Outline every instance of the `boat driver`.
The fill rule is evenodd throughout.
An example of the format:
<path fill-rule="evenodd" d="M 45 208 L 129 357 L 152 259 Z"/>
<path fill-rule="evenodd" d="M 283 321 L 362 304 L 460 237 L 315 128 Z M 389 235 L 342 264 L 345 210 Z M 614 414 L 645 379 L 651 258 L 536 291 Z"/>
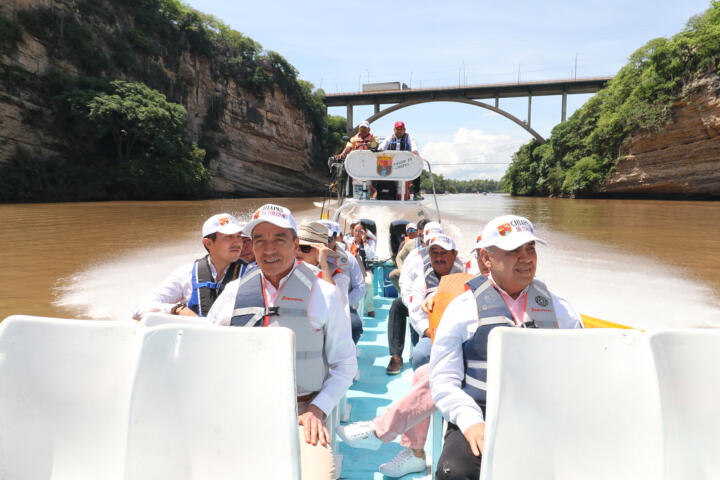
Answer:
<path fill-rule="evenodd" d="M 480 261 L 489 271 L 488 275 L 479 275 L 466 283 L 468 290 L 451 301 L 444 312 L 433 342 L 430 363 L 430 388 L 435 405 L 449 423 L 438 465 L 437 480 L 476 479 L 480 473 L 485 428 L 484 417 L 486 394 L 487 340 L 490 329 L 498 327 L 557 328 L 583 328 L 580 317 L 569 303 L 549 290 L 543 283 L 535 279 L 537 260 L 536 243 L 547 243 L 536 236 L 532 223 L 524 217 L 505 215 L 491 220 L 482 231 Z"/>
<path fill-rule="evenodd" d="M 139 302 L 132 317 L 138 321 L 148 313 L 155 312 L 187 316 L 205 316 L 218 296 L 229 282 L 242 275 L 248 265 L 240 257 L 242 252 L 243 240 L 241 234 L 242 226 L 234 216 L 226 213 L 211 216 L 202 226 L 202 243 L 208 254 L 194 262 L 179 267 L 159 285 Z"/>
<path fill-rule="evenodd" d="M 296 259 L 296 251 L 299 246 L 296 223 L 290 211 L 282 206 L 266 204 L 255 211 L 245 230 L 252 238 L 257 267 L 248 270 L 242 279 L 229 283 L 208 314 L 208 322 L 217 325 L 244 327 L 284 326 L 292 329 L 296 337 L 296 366 L 297 400 L 302 478 L 334 480 L 335 472 L 333 453 L 330 444 L 331 438 L 323 421 L 343 397 L 350 386 L 357 371 L 356 351 L 351 336 L 350 320 L 335 285 L 319 278 L 317 270 Z"/>

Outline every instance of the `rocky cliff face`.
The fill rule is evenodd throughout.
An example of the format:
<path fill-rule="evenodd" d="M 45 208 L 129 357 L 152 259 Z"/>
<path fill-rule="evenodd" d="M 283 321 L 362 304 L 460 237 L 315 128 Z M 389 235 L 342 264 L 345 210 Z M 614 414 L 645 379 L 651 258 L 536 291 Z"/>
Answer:
<path fill-rule="evenodd" d="M 212 175 L 211 186 L 214 194 L 225 196 L 297 196 L 323 193 L 326 177 L 325 171 L 312 167 L 311 156 L 317 140 L 314 135 L 312 121 L 275 86 L 260 94 L 248 92 L 229 78 L 218 79 L 212 72 L 212 60 L 184 51 L 179 65 L 171 69 L 164 66 L 161 59 L 156 61 L 172 81 L 184 85 L 188 92 L 183 103 L 187 110 L 189 135 L 195 142 L 201 138 L 208 114 L 215 108 L 221 110 L 213 112 L 215 126 L 213 134 L 218 140 L 218 153 L 207 165 Z M 52 113 L 32 88 L 22 85 L 10 88 L 6 83 L 0 82 L 0 162 L 7 161 L 18 147 L 23 147 L 34 155 L 46 157 L 62 155 L 64 138 L 44 128 L 45 118 Z M 46 75 L 51 67 L 61 69 L 69 73 L 76 73 L 70 64 L 48 56 L 48 47 L 36 38 L 23 32 L 23 38 L 14 51 L 0 55 L 0 61 L 5 67 L 16 68 L 34 75 Z M 72 2 L 59 0 L 9 0 L 0 3 L 0 8 L 6 16 L 12 17 L 15 11 L 39 6 L 66 9 L 72 8 Z"/>
<path fill-rule="evenodd" d="M 659 132 L 651 134 L 640 134 L 630 137 L 622 146 L 618 162 L 605 185 L 605 192 L 612 194 L 639 194 L 669 196 L 720 196 L 720 77 L 713 75 L 701 79 L 686 88 L 681 100 L 677 101 L 673 107 L 672 122 Z"/>

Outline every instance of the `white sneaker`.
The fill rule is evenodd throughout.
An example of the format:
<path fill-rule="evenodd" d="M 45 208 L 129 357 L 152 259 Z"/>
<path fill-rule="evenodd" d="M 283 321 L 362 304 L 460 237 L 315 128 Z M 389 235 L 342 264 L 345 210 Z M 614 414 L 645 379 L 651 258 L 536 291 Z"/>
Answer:
<path fill-rule="evenodd" d="M 426 459 L 415 456 L 410 448 L 403 448 L 398 455 L 388 462 L 380 465 L 379 470 L 380 473 L 386 476 L 396 478 L 401 477 L 410 473 L 425 472 L 427 471 Z"/>
<path fill-rule="evenodd" d="M 370 421 L 366 422 L 357 422 L 346 425 L 340 425 L 336 428 L 336 432 L 349 447 L 375 450 L 379 449 L 382 444 L 381 440 L 376 436 L 373 422 Z"/>

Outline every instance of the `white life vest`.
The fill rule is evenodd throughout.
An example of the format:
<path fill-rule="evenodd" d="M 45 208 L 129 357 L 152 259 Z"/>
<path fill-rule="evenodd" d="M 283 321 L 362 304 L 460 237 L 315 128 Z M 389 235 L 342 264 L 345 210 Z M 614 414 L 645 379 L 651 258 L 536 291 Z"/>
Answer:
<path fill-rule="evenodd" d="M 324 352 L 325 335 L 323 329 L 317 330 L 311 326 L 307 311 L 311 290 L 317 276 L 307 265 L 301 262 L 297 266 L 282 288 L 277 303 L 274 307 L 268 307 L 265 301 L 263 278 L 259 268 L 247 272 L 240 282 L 230 325 L 248 327 L 277 326 L 290 328 L 295 334 L 297 395 L 303 395 L 320 391 L 329 369 Z"/>

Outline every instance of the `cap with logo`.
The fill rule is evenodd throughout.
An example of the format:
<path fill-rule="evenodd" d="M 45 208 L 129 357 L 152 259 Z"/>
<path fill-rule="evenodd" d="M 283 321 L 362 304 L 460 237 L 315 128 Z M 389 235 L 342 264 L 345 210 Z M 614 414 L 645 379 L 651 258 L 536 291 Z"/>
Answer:
<path fill-rule="evenodd" d="M 423 230 L 423 236 L 426 237 L 434 233 L 438 234 L 439 233 L 444 233 L 444 231 L 442 225 L 437 222 L 428 222 L 425 226 Z"/>
<path fill-rule="evenodd" d="M 431 236 L 429 242 L 427 246 L 428 250 L 433 246 L 436 245 L 448 251 L 457 250 L 456 245 L 453 239 L 448 236 L 444 234 L 440 233 L 441 234 L 435 234 Z"/>
<path fill-rule="evenodd" d="M 297 233 L 297 225 L 289 209 L 284 207 L 272 204 L 265 204 L 257 209 L 253 214 L 250 220 L 243 230 L 245 234 L 251 236 L 253 230 L 259 223 L 267 222 L 272 224 L 281 228 L 291 229 Z"/>
<path fill-rule="evenodd" d="M 490 246 L 495 246 L 503 250 L 510 251 L 515 249 L 526 243 L 533 241 L 546 245 L 547 242 L 535 236 L 533 224 L 527 219 L 523 217 L 512 215 L 504 215 L 493 219 L 487 224 L 483 230 L 481 239 L 478 244 L 480 248 L 486 248 Z"/>
<path fill-rule="evenodd" d="M 358 128 L 363 127 L 370 128 L 370 125 L 368 121 L 361 121 L 358 126 Z"/>
<path fill-rule="evenodd" d="M 405 128 L 405 125 L 403 121 L 398 121 L 394 123 L 394 128 Z"/>
<path fill-rule="evenodd" d="M 205 237 L 214 233 L 235 234 L 242 231 L 242 227 L 237 219 L 232 215 L 225 213 L 222 213 L 211 216 L 203 225 L 202 230 L 202 236 Z"/>
<path fill-rule="evenodd" d="M 408 232 L 411 230 L 417 231 L 417 227 L 418 228 L 416 223 L 408 223 L 406 226 L 406 232 Z"/>
<path fill-rule="evenodd" d="M 482 238 L 482 234 L 479 234 L 476 238 L 476 243 L 474 249 L 482 248 L 481 243 Z"/>

